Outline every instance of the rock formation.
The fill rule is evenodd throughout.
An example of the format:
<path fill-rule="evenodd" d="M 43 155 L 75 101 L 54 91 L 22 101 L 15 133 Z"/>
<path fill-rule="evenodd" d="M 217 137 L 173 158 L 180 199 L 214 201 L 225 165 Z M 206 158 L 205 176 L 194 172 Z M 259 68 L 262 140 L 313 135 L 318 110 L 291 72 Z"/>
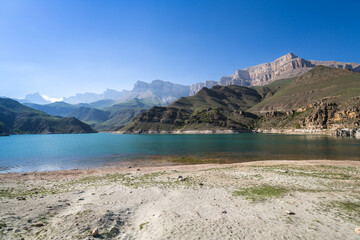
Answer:
<path fill-rule="evenodd" d="M 333 61 L 324 61 L 306 60 L 297 56 L 292 53 L 288 53 L 272 62 L 237 70 L 233 75 L 222 77 L 218 82 L 212 81 L 208 81 L 204 83 L 198 83 L 191 86 L 191 95 L 193 95 L 203 87 L 211 87 L 215 85 L 220 85 L 225 86 L 230 85 L 253 86 L 260 86 L 268 84 L 276 80 L 288 78 L 297 77 L 305 73 L 309 70 L 316 66 L 321 65 L 334 68 L 346 68 L 360 73 L 360 64 L 354 63 L 345 63 Z"/>

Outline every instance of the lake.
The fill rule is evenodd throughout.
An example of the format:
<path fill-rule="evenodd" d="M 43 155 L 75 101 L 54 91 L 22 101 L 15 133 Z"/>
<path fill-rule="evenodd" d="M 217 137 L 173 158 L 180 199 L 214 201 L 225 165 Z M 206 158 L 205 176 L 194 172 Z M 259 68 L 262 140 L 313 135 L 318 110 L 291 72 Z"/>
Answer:
<path fill-rule="evenodd" d="M 264 134 L 253 133 L 235 134 L 185 135 L 121 135 L 106 133 L 99 133 L 95 134 L 65 134 L 43 135 L 15 135 L 7 137 L 0 137 L 0 172 L 16 172 L 43 171 L 110 166 L 123 162 L 135 161 L 139 162 L 151 159 L 154 162 L 166 159 L 175 159 L 185 157 L 197 157 L 206 162 L 206 158 L 222 162 L 238 162 L 260 160 L 267 160 L 286 159 L 290 160 L 309 159 L 354 160 L 360 160 L 360 140 L 352 138 L 336 138 L 328 136 Z"/>

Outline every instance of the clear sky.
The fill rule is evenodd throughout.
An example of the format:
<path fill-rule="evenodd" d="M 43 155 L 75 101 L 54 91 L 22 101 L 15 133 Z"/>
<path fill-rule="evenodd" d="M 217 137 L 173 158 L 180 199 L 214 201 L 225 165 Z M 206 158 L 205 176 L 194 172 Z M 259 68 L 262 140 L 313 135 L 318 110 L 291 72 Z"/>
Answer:
<path fill-rule="evenodd" d="M 0 96 L 21 97 L 28 93 L 38 92 L 53 97 L 69 96 L 79 92 L 101 92 L 108 88 L 120 90 L 130 89 L 137 80 L 148 81 L 159 79 L 184 84 L 190 84 L 207 80 L 217 80 L 222 76 L 231 74 L 237 69 L 271 61 L 289 52 L 310 60 L 334 60 L 348 62 L 360 62 L 360 1 L 318 1 L 314 0 L 290 1 L 251 0 L 247 1 L 206 0 L 202 1 L 190 0 L 139 1 L 135 0 L 117 1 L 103 0 L 0 0 Z"/>

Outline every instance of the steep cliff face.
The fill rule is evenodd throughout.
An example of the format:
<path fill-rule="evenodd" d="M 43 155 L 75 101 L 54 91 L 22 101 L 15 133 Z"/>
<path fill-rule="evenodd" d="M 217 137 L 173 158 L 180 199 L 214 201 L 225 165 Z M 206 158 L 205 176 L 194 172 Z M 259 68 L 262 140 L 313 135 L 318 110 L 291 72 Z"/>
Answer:
<path fill-rule="evenodd" d="M 161 105 L 166 105 L 180 98 L 181 97 L 185 97 L 190 95 L 190 86 L 186 86 L 169 82 L 159 80 L 155 80 L 150 83 L 139 81 L 135 83 L 133 90 L 117 100 L 120 102 L 128 101 L 137 98 L 145 100 L 154 104 Z"/>
<path fill-rule="evenodd" d="M 354 100 L 355 106 L 344 108 L 331 100 L 333 99 L 324 99 L 321 101 L 315 102 L 305 107 L 287 111 L 272 111 L 261 115 L 257 124 L 257 127 L 263 129 L 286 129 L 319 130 L 328 130 L 332 132 L 336 129 L 348 128 L 353 129 L 359 128 L 360 124 L 360 107 Z"/>
<path fill-rule="evenodd" d="M 356 72 L 360 72 L 360 64 L 354 63 L 345 63 L 333 61 L 324 61 L 306 60 L 297 56 L 291 52 L 271 62 L 237 70 L 234 74 L 220 78 L 219 82 L 212 81 L 208 81 L 204 83 L 198 83 L 191 86 L 191 95 L 193 95 L 203 87 L 211 87 L 215 85 L 219 85 L 226 86 L 230 85 L 251 86 L 262 86 L 270 83 L 276 80 L 297 77 L 305 73 L 314 67 L 321 65 L 333 68 L 348 69 Z"/>
<path fill-rule="evenodd" d="M 194 84 L 190 86 L 190 94 L 191 96 L 194 95 L 203 88 L 205 87 L 207 88 L 211 88 L 216 85 L 218 85 L 218 82 L 216 81 L 205 81 L 207 82 L 202 82 Z"/>

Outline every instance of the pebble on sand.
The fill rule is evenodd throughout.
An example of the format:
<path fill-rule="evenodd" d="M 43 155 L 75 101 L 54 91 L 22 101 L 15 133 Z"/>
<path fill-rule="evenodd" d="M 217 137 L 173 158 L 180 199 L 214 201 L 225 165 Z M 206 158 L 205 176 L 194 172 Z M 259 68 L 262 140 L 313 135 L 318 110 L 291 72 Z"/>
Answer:
<path fill-rule="evenodd" d="M 99 231 L 96 227 L 94 230 L 93 228 L 92 235 L 94 237 L 95 237 L 99 235 Z"/>
<path fill-rule="evenodd" d="M 356 233 L 359 235 L 360 235 L 360 228 L 355 228 L 354 231 Z"/>
<path fill-rule="evenodd" d="M 186 177 L 180 176 L 178 178 L 179 181 L 186 181 L 188 179 Z"/>
<path fill-rule="evenodd" d="M 42 222 L 38 222 L 33 225 L 36 227 L 40 227 L 44 226 L 44 223 Z"/>
<path fill-rule="evenodd" d="M 286 210 L 286 214 L 289 215 L 295 215 L 295 213 L 289 210 Z"/>

